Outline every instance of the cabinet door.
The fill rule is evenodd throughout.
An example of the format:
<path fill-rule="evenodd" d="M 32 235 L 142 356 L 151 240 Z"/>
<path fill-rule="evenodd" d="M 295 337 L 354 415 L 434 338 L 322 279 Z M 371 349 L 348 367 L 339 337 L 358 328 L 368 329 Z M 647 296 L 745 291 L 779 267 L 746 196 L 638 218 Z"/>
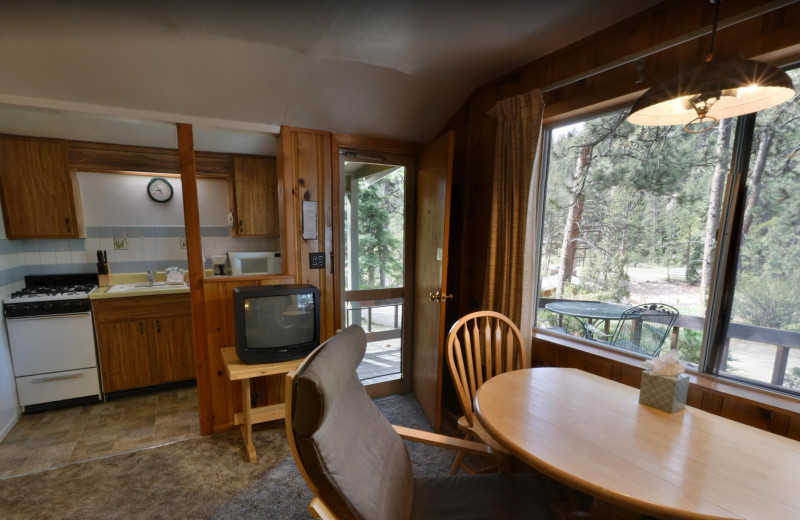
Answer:
<path fill-rule="evenodd" d="M 0 142 L 0 193 L 7 238 L 38 238 L 79 237 L 81 223 L 77 220 L 80 214 L 74 174 L 70 172 L 66 143 L 61 141 L 15 138 L 2 138 Z"/>
<path fill-rule="evenodd" d="M 159 383 L 192 379 L 196 376 L 194 361 L 194 349 L 192 339 L 192 324 L 190 316 L 176 316 L 178 317 L 160 318 L 151 320 L 150 324 L 154 331 L 154 339 L 152 355 L 154 373 Z"/>
<path fill-rule="evenodd" d="M 278 236 L 277 172 L 275 159 L 270 157 L 260 157 L 234 156 L 234 183 L 236 222 L 234 228 L 236 236 Z"/>
<path fill-rule="evenodd" d="M 98 335 L 98 348 L 103 379 L 103 391 L 109 392 L 152 385 L 157 382 L 154 376 L 150 349 L 149 324 L 144 320 L 113 322 L 98 324 L 96 328 Z"/>

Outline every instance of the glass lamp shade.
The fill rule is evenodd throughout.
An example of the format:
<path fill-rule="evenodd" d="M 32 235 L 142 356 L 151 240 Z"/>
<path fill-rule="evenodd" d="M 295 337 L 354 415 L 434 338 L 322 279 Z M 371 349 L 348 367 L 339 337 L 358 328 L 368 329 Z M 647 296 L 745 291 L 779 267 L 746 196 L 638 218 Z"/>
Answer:
<path fill-rule="evenodd" d="M 639 125 L 686 125 L 702 115 L 711 121 L 756 112 L 782 103 L 792 98 L 795 92 L 791 79 L 785 71 L 771 65 L 753 60 L 734 59 L 720 62 L 712 61 L 681 73 L 667 81 L 657 84 L 642 95 L 632 108 L 627 121 Z"/>

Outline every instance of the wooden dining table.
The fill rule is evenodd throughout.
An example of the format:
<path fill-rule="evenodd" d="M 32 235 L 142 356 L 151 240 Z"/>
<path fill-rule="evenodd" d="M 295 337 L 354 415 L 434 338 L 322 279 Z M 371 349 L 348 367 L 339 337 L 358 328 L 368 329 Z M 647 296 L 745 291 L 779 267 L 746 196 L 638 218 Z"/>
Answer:
<path fill-rule="evenodd" d="M 665 519 L 711 519 L 800 520 L 800 442 L 783 437 L 687 406 L 684 410 L 671 414 L 638 404 L 639 390 L 577 369 L 565 368 L 532 368 L 503 373 L 480 386 L 475 398 L 476 415 L 482 426 L 508 451 L 543 474 L 594 497 L 600 503 Z"/>

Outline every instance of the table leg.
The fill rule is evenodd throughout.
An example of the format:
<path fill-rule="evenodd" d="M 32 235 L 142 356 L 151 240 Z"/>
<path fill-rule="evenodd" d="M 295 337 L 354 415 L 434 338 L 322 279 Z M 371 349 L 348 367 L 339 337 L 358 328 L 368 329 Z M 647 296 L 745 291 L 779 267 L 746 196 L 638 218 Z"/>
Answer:
<path fill-rule="evenodd" d="M 242 391 L 243 410 L 245 418 L 245 422 L 240 425 L 241 432 L 247 454 L 248 462 L 253 463 L 257 461 L 256 451 L 253 443 L 252 428 L 252 419 L 251 398 L 250 379 L 245 379 L 241 381 Z"/>

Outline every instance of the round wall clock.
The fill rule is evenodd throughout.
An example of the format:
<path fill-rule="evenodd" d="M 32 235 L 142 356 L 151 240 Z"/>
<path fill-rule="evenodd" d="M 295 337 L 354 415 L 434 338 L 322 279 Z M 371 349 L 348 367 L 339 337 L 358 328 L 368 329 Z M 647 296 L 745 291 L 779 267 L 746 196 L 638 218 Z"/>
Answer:
<path fill-rule="evenodd" d="M 166 178 L 156 177 L 150 180 L 147 186 L 147 192 L 151 199 L 160 203 L 164 203 L 170 200 L 173 195 L 173 190 L 172 186 Z"/>

